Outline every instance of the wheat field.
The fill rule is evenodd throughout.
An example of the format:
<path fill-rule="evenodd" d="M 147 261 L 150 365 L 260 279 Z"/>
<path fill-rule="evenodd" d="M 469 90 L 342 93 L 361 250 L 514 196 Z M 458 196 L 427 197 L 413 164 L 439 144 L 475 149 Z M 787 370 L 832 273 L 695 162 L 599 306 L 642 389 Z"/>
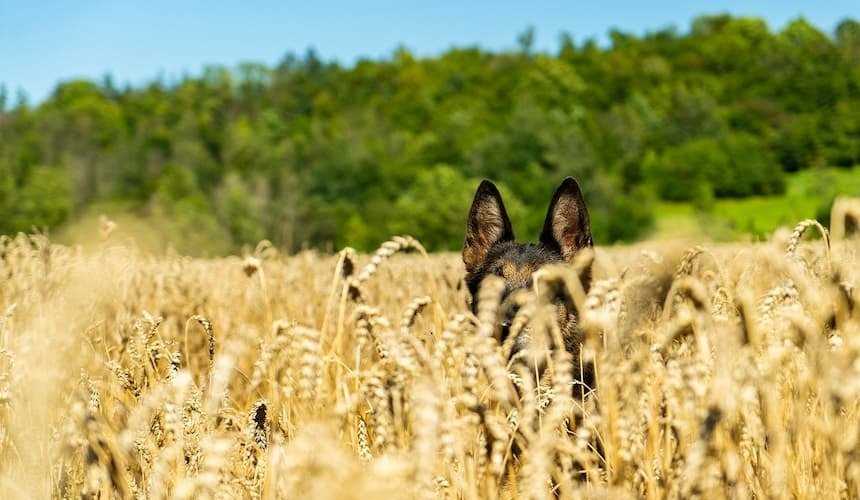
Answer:
<path fill-rule="evenodd" d="M 458 254 L 428 254 L 410 237 L 394 237 L 373 255 L 304 253 L 286 257 L 264 242 L 244 256 L 213 259 L 146 255 L 109 235 L 92 251 L 53 244 L 42 234 L 0 239 L 0 498 L 554 498 L 856 498 L 860 492 L 860 311 L 857 306 L 858 243 L 845 234 L 858 212 L 856 202 L 843 200 L 834 214 L 834 239 L 811 220 L 760 244 L 687 246 L 658 243 L 595 249 L 570 267 L 541 270 L 533 293 L 523 297 L 511 329 L 526 337 L 529 347 L 509 361 L 511 345 L 495 340 L 500 290 L 492 281 L 482 287 L 477 316 L 470 313 Z M 585 341 L 578 360 L 557 348 L 559 330 L 550 311 L 560 295 L 574 302 Z M 572 390 L 572 373 L 586 362 L 594 362 L 598 389 L 586 394 Z M 585 294 L 576 271 L 591 263 L 596 280 Z"/>

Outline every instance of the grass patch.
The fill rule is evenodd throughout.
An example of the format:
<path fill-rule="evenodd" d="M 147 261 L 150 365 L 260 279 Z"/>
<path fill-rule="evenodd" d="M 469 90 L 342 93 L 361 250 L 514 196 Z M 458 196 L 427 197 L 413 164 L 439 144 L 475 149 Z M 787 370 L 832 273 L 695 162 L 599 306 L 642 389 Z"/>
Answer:
<path fill-rule="evenodd" d="M 779 196 L 759 196 L 740 199 L 718 199 L 707 212 L 695 209 L 691 203 L 659 202 L 657 208 L 657 217 L 654 237 L 664 239 L 707 237 L 718 241 L 765 238 L 780 226 L 791 226 L 800 220 L 810 218 L 818 218 L 824 223 L 828 222 L 827 216 L 835 195 L 860 196 L 860 166 L 849 169 L 827 168 L 804 171 L 788 175 L 786 192 Z"/>

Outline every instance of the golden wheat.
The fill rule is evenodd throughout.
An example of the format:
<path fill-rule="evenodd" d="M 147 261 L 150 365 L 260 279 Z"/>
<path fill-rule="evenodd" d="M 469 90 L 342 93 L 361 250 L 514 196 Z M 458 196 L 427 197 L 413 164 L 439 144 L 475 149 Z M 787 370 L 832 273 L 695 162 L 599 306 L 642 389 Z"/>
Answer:
<path fill-rule="evenodd" d="M 858 245 L 846 228 L 857 222 L 856 204 L 843 200 L 834 212 L 834 239 L 814 221 L 802 221 L 784 244 L 697 246 L 686 251 L 654 244 L 589 251 L 570 267 L 545 268 L 536 277 L 535 293 L 514 294 L 501 305 L 502 283 L 491 280 L 483 284 L 474 316 L 468 309 L 458 255 L 428 255 L 412 237 L 395 237 L 369 257 L 346 249 L 334 257 L 308 252 L 285 257 L 265 241 L 244 258 L 205 259 L 144 255 L 129 247 L 104 245 L 93 253 L 52 244 L 43 234 L 0 238 L 0 491 L 2 498 L 62 497 L 139 498 L 844 498 L 860 496 L 860 310 L 857 306 Z M 564 343 L 554 304 L 560 300 L 577 312 L 581 349 L 576 355 L 556 347 Z M 580 396 L 574 389 L 584 363 L 593 363 L 598 389 Z M 805 230 L 817 226 L 824 241 L 801 241 Z M 510 336 L 500 345 L 497 325 L 509 320 Z"/>

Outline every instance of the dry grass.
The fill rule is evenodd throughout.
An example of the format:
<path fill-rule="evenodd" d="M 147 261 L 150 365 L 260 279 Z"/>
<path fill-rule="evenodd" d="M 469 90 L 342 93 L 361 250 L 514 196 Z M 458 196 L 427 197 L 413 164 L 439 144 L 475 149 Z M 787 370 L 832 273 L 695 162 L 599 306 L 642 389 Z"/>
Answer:
<path fill-rule="evenodd" d="M 857 301 L 857 242 L 841 239 L 800 242 L 806 221 L 786 241 L 750 246 L 678 248 L 642 246 L 596 250 L 595 283 L 585 297 L 573 269 L 543 270 L 535 294 L 524 296 L 512 329 L 528 337 L 528 347 L 509 364 L 510 344 L 501 346 L 494 337 L 499 291 L 492 282 L 483 288 L 477 317 L 468 312 L 458 255 L 427 255 L 418 242 L 406 237 L 387 242 L 374 256 L 358 256 L 348 249 L 333 257 L 307 253 L 287 258 L 263 243 L 249 256 L 204 261 L 175 256 L 154 258 L 108 243 L 93 254 L 51 244 L 39 235 L 0 241 L 0 495 L 4 498 L 72 497 L 103 498 L 550 498 L 555 495 L 567 498 L 849 498 L 860 493 L 860 338 Z M 554 293 L 564 293 L 579 311 L 584 343 L 580 360 L 549 347 L 561 342 L 549 301 Z M 572 373 L 587 360 L 596 363 L 598 392 L 574 397 Z"/>

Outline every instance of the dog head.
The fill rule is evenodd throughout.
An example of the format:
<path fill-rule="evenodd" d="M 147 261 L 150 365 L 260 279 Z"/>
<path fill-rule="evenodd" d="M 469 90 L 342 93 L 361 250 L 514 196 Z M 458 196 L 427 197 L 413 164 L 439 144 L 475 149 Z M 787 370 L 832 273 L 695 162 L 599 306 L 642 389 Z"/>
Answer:
<path fill-rule="evenodd" d="M 466 235 L 462 255 L 467 274 L 465 280 L 472 297 L 472 309 L 476 310 L 477 294 L 482 281 L 489 275 L 501 276 L 505 283 L 504 298 L 517 290 L 531 288 L 534 272 L 546 264 L 572 262 L 579 251 L 593 245 L 588 212 L 580 187 L 575 179 L 567 177 L 556 190 L 550 202 L 544 225 L 537 243 L 516 243 L 512 226 L 499 191 L 492 182 L 485 180 L 478 187 L 468 215 Z M 589 276 L 583 284 L 587 291 Z"/>

